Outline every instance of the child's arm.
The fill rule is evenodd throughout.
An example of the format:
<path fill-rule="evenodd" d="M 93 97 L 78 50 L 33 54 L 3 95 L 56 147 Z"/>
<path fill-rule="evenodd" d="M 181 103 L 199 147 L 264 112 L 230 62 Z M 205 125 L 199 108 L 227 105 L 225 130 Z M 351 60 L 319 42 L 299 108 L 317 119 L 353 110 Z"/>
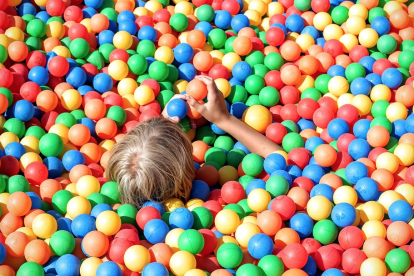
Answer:
<path fill-rule="evenodd" d="M 199 80 L 206 84 L 208 91 L 207 100 L 209 101 L 205 104 L 200 104 L 193 98 L 187 95 L 185 95 L 187 102 L 209 121 L 213 123 L 218 127 L 228 133 L 248 148 L 251 152 L 256 153 L 264 157 L 276 151 L 281 149 L 280 147 L 269 139 L 230 114 L 229 113 L 226 106 L 223 95 L 217 88 L 214 82 L 211 78 L 204 76 L 196 76 Z"/>

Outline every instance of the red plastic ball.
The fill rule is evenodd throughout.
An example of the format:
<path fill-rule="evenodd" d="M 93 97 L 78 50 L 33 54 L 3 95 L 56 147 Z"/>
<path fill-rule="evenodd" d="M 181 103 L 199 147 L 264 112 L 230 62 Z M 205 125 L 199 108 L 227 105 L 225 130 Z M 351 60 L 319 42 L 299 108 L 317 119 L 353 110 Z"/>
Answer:
<path fill-rule="evenodd" d="M 347 250 L 351 248 L 361 248 L 364 242 L 364 236 L 362 230 L 355 226 L 346 226 L 348 227 L 343 228 L 339 234 L 338 239 L 339 243 L 343 249 Z"/>
<path fill-rule="evenodd" d="M 320 107 L 318 102 L 310 98 L 306 98 L 299 101 L 297 108 L 298 115 L 305 119 L 312 119 L 313 117 L 314 112 Z"/>
<path fill-rule="evenodd" d="M 300 100 L 300 92 L 296 87 L 292 86 L 285 86 L 279 91 L 280 95 L 280 102 L 285 105 L 288 104 L 295 104 L 299 102 Z"/>
<path fill-rule="evenodd" d="M 316 239 L 310 238 L 305 238 L 305 239 L 301 241 L 302 246 L 304 247 L 308 254 L 309 255 L 313 258 L 314 258 L 314 256 L 317 251 L 321 246 L 321 245 Z"/>
<path fill-rule="evenodd" d="M 272 124 L 268 126 L 265 133 L 266 137 L 273 141 L 274 143 L 278 144 L 282 143 L 282 141 L 287 132 L 286 128 L 281 124 L 279 123 L 272 123 Z"/>
<path fill-rule="evenodd" d="M 205 202 L 204 202 L 202 206 L 206 208 L 212 213 L 213 217 L 213 220 L 216 217 L 217 213 L 221 211 L 223 208 L 221 204 L 218 201 L 214 200 L 209 200 Z"/>
<path fill-rule="evenodd" d="M 200 253 L 198 254 L 202 255 L 206 255 L 209 254 L 213 252 L 217 245 L 217 238 L 214 233 L 211 230 L 207 229 L 202 229 L 198 230 L 203 236 L 205 243 L 204 247 Z"/>
<path fill-rule="evenodd" d="M 279 46 L 284 42 L 285 38 L 285 34 L 283 30 L 281 28 L 277 27 L 270 27 L 267 32 L 266 30 L 265 38 L 267 43 L 272 46 Z"/>
<path fill-rule="evenodd" d="M 306 265 L 308 258 L 308 254 L 305 248 L 300 244 L 296 243 L 292 243 L 290 244 L 289 244 L 284 248 L 280 254 L 279 254 L 285 266 L 290 269 L 295 268 L 300 269 Z"/>
<path fill-rule="evenodd" d="M 222 2 L 221 7 L 222 10 L 226 10 L 227 11 L 233 16 L 238 14 L 240 9 L 240 5 L 238 1 L 234 0 L 226 0 Z"/>
<path fill-rule="evenodd" d="M 0 87 L 3 87 L 8 88 L 12 85 L 13 81 L 12 72 L 5 68 L 0 68 Z"/>
<path fill-rule="evenodd" d="M 161 219 L 161 216 L 158 210 L 155 208 L 151 206 L 146 206 L 139 210 L 136 216 L 136 221 L 138 225 L 143 230 L 147 222 L 153 219 Z"/>
<path fill-rule="evenodd" d="M 351 142 L 357 138 L 352 134 L 348 133 L 345 133 L 339 137 L 337 141 L 337 145 L 338 151 L 348 152 L 348 147 Z"/>
<path fill-rule="evenodd" d="M 282 14 L 276 14 L 272 16 L 269 21 L 269 25 L 272 25 L 276 23 L 281 23 L 279 24 L 285 25 L 286 18 L 287 17 Z"/>
<path fill-rule="evenodd" d="M 324 129 L 327 128 L 328 125 L 330 121 L 334 119 L 334 115 L 332 111 L 330 109 L 323 107 L 321 107 L 315 111 L 313 116 L 313 120 L 316 126 L 317 126 Z"/>
<path fill-rule="evenodd" d="M 161 112 L 161 107 L 159 103 L 155 100 L 145 105 L 141 105 L 139 108 L 139 112 L 142 113 L 148 110 L 151 110 L 157 112 L 159 115 Z"/>
<path fill-rule="evenodd" d="M 297 122 L 300 120 L 300 117 L 297 110 L 297 106 L 293 104 L 286 104 L 286 105 L 282 107 L 280 114 L 280 115 L 284 121 L 286 120 L 290 120 L 296 123 Z"/>
<path fill-rule="evenodd" d="M 153 15 L 153 19 L 155 24 L 159 22 L 162 22 L 169 23 L 170 17 L 171 19 L 171 14 L 165 9 L 158 9 Z M 193 3 L 194 5 L 194 2 Z"/>
<path fill-rule="evenodd" d="M 83 14 L 81 9 L 77 6 L 73 5 L 73 1 L 72 0 L 72 5 L 67 8 L 66 9 L 63 16 L 64 16 L 65 21 L 73 21 L 77 23 L 79 23 L 81 22 L 83 18 Z"/>
<path fill-rule="evenodd" d="M 344 120 L 351 126 L 357 121 L 359 117 L 357 108 L 354 106 L 350 104 L 345 104 L 338 109 L 337 114 L 337 118 L 340 118 Z"/>
<path fill-rule="evenodd" d="M 311 157 L 310 151 L 304 148 L 294 148 L 296 149 L 292 149 L 288 154 L 288 165 L 295 165 L 299 167 L 299 168 L 303 170 L 309 163 L 309 161 Z"/>
<path fill-rule="evenodd" d="M 56 77 L 62 77 L 66 75 L 69 70 L 69 63 L 66 58 L 65 58 L 61 56 L 56 56 L 51 59 L 50 60 L 48 66 L 50 74 L 51 74 Z"/>
<path fill-rule="evenodd" d="M 389 68 L 392 68 L 393 66 L 391 62 L 387 59 L 383 58 L 379 58 L 381 59 L 376 60 L 373 65 L 372 69 L 373 73 L 379 74 L 381 76 L 384 71 Z"/>
<path fill-rule="evenodd" d="M 65 2 L 64 2 L 61 0 L 49 0 L 46 5 L 46 10 L 49 15 L 54 16 L 62 16 L 65 11 L 66 7 Z"/>
<path fill-rule="evenodd" d="M 145 26 L 153 26 L 154 24 L 153 19 L 150 17 L 146 15 L 142 15 L 144 16 L 139 16 L 135 21 L 139 28 L 141 28 Z"/>
<path fill-rule="evenodd" d="M 36 99 L 38 95 L 41 91 L 41 89 L 39 85 L 37 83 L 29 81 L 23 84 L 20 89 L 20 94 L 22 97 L 24 99 L 32 103 L 36 102 Z"/>
<path fill-rule="evenodd" d="M 118 106 L 123 107 L 123 103 L 124 105 L 122 98 L 119 94 L 111 93 L 112 94 L 108 94 L 104 99 L 104 102 L 107 109 L 108 109 L 112 106 Z"/>
<path fill-rule="evenodd" d="M 154 117 L 158 117 L 159 115 L 160 114 L 152 110 L 148 110 L 142 113 L 141 114 L 139 118 L 139 122 L 143 122 L 148 120 Z"/>
<path fill-rule="evenodd" d="M 331 246 L 321 246 L 317 251 L 314 256 L 314 258 L 318 268 L 324 271 L 330 268 L 337 268 L 340 263 L 341 259 L 340 254 L 338 250 Z"/>
<path fill-rule="evenodd" d="M 284 85 L 281 79 L 281 77 L 280 72 L 276 70 L 273 70 L 266 73 L 264 80 L 265 78 L 265 82 L 266 86 L 271 86 L 277 89 L 278 90 L 280 90 L 283 86 Z"/>
<path fill-rule="evenodd" d="M 243 187 L 239 182 L 235 181 L 229 181 L 224 184 L 221 189 L 221 194 L 222 198 L 227 204 L 236 203 L 245 198 L 246 193 Z"/>
<path fill-rule="evenodd" d="M 311 2 L 311 6 L 312 10 L 316 13 L 323 12 L 328 12 L 330 7 L 330 1 L 328 0 L 312 0 Z"/>
<path fill-rule="evenodd" d="M 319 103 L 320 107 L 324 107 L 327 108 L 332 111 L 333 114 L 337 114 L 336 113 L 338 109 L 338 108 L 337 104 L 335 100 L 329 97 L 323 97 L 318 100 L 318 105 Z"/>
<path fill-rule="evenodd" d="M 369 51 L 365 47 L 361 45 L 357 45 L 352 48 L 349 53 L 349 56 L 353 62 L 359 62 L 359 61 L 362 57 L 369 56 Z"/>
<path fill-rule="evenodd" d="M 367 257 L 364 252 L 356 248 L 352 248 L 345 251 L 342 256 L 342 266 L 345 271 L 346 272 L 352 274 L 357 274 L 360 272 L 360 268 L 362 264 L 367 258 Z"/>
<path fill-rule="evenodd" d="M 93 99 L 97 99 L 102 100 L 102 95 L 95 91 L 89 91 L 91 92 L 87 92 L 83 97 L 82 102 L 82 106 L 85 107 L 86 103 L 91 100 Z"/>
<path fill-rule="evenodd" d="M 82 38 L 86 40 L 88 40 L 89 36 L 87 28 L 83 25 L 78 23 L 76 23 L 69 27 L 68 34 L 68 36 L 72 41 L 77 38 Z"/>
<path fill-rule="evenodd" d="M 217 65 L 212 66 L 209 71 L 209 76 L 215 80 L 219 78 L 222 78 L 227 80 L 229 77 L 229 72 L 227 69 L 227 68 L 220 64 L 215 64 Z"/>
<path fill-rule="evenodd" d="M 116 49 L 112 51 L 109 56 L 109 61 L 112 62 L 116 60 L 121 60 L 127 63 L 129 58 L 129 54 L 123 49 Z"/>
<path fill-rule="evenodd" d="M 47 62 L 46 57 L 42 52 L 38 51 L 33 51 L 29 53 L 26 59 L 26 64 L 29 69 L 31 69 L 34 67 L 38 66 L 45 67 Z"/>
<path fill-rule="evenodd" d="M 46 166 L 43 163 L 39 162 L 31 162 L 26 168 L 24 174 L 25 178 L 29 181 L 30 184 L 35 185 L 39 185 L 48 178 L 48 170 Z"/>
<path fill-rule="evenodd" d="M 336 39 L 330 39 L 324 44 L 323 48 L 324 52 L 328 53 L 329 54 L 333 57 L 335 58 L 340 55 L 343 54 L 343 47 L 341 42 Z"/>
<path fill-rule="evenodd" d="M 334 171 L 336 171 L 343 168 L 346 168 L 349 163 L 353 162 L 353 160 L 349 153 L 345 152 L 338 152 L 337 154 L 337 158 L 335 162 L 331 167 Z"/>
<path fill-rule="evenodd" d="M 145 79 L 141 84 L 141 85 L 145 85 L 150 87 L 153 91 L 156 98 L 160 92 L 160 86 L 158 82 L 153 79 Z"/>
<path fill-rule="evenodd" d="M 284 195 L 275 198 L 272 202 L 270 208 L 274 211 L 278 213 L 282 219 L 284 221 L 289 219 L 295 214 L 296 208 L 294 201 L 289 197 Z"/>
<path fill-rule="evenodd" d="M 132 246 L 134 245 L 134 243 L 124 238 L 116 238 L 110 243 L 108 251 L 108 255 L 111 260 L 115 262 L 120 264 L 124 264 L 124 255 L 127 249 Z"/>
<path fill-rule="evenodd" d="M 302 176 L 300 176 L 293 180 L 292 184 L 292 188 L 296 187 L 300 187 L 304 189 L 305 189 L 309 194 L 314 186 L 314 183 L 309 178 Z"/>
<path fill-rule="evenodd" d="M 140 244 L 140 241 L 138 233 L 135 227 L 129 224 L 123 224 L 123 228 L 122 226 L 121 229 L 114 237 L 114 239 L 121 238 L 127 239 L 128 240 L 132 242 L 133 244 L 138 245 Z"/>
<path fill-rule="evenodd" d="M 0 165 L 0 174 L 2 174 L 6 175 L 10 177 L 19 173 L 20 168 L 19 166 L 19 162 L 16 158 L 12 156 L 7 155 L 0 158 L 1 167 Z"/>

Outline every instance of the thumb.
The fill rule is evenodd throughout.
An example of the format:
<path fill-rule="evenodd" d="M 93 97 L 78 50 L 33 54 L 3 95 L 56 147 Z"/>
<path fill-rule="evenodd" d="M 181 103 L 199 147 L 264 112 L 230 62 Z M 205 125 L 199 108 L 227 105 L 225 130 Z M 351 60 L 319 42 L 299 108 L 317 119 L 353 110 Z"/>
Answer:
<path fill-rule="evenodd" d="M 185 98 L 188 104 L 198 111 L 200 111 L 200 109 L 204 106 L 201 104 L 192 97 L 187 95 L 186 94 L 186 98 Z"/>

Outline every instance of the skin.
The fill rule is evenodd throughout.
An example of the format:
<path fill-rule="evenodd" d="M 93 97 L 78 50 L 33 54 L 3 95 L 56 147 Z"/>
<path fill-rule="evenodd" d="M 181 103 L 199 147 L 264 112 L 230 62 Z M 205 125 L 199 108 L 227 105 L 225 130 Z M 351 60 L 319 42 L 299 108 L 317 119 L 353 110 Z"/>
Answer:
<path fill-rule="evenodd" d="M 185 101 L 202 115 L 206 119 L 214 124 L 221 129 L 225 131 L 239 141 L 251 151 L 264 157 L 278 150 L 282 150 L 283 149 L 266 137 L 244 123 L 240 120 L 230 114 L 227 109 L 222 92 L 216 86 L 212 78 L 205 76 L 196 76 L 196 78 L 206 84 L 208 90 L 207 99 L 207 103 L 201 104 L 191 97 L 187 95 L 175 95 L 172 99 L 178 98 Z M 179 123 L 179 117 L 169 117 L 165 108 L 162 114 L 163 117 L 168 118 L 174 122 Z M 192 121 L 192 127 L 195 128 L 195 125 Z"/>

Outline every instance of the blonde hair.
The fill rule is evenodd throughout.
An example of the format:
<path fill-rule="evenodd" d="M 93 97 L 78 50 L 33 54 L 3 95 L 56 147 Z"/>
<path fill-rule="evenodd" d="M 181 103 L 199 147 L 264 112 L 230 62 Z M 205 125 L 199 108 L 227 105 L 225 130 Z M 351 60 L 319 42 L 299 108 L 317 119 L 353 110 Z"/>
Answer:
<path fill-rule="evenodd" d="M 111 150 L 111 154 L 108 162 L 107 173 L 108 179 L 117 182 L 122 204 L 134 204 L 138 209 L 145 202 L 149 200 L 159 202 L 163 202 L 172 197 L 177 197 L 184 200 L 188 199 L 192 187 L 192 183 L 195 173 L 192 152 L 192 146 L 191 142 L 185 133 L 174 123 L 167 119 L 156 117 L 139 124 L 127 134 Z"/>

